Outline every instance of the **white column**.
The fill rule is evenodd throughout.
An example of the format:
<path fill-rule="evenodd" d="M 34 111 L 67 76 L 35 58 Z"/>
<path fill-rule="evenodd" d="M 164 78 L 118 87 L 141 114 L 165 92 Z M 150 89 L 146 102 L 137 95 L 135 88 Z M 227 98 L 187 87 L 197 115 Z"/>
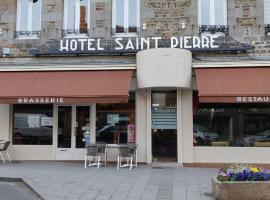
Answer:
<path fill-rule="evenodd" d="M 53 152 L 52 150 L 53 155 L 52 157 L 55 161 L 56 159 L 56 152 L 57 148 L 58 136 L 58 106 L 59 105 L 55 104 L 53 106 Z"/>
<path fill-rule="evenodd" d="M 183 163 L 183 144 L 182 146 L 183 141 L 182 132 L 183 134 L 182 123 L 182 116 L 181 118 L 182 109 L 181 102 L 182 92 L 179 88 L 177 91 L 177 159 L 178 163 Z"/>
<path fill-rule="evenodd" d="M 9 140 L 13 137 L 11 136 L 10 138 L 10 121 L 11 123 L 10 118 L 10 105 L 8 104 L 0 104 L 0 128 L 1 126 L 0 131 L 0 139 L 3 140 Z"/>
<path fill-rule="evenodd" d="M 92 103 L 90 107 L 90 143 L 96 143 L 96 103 Z"/>
<path fill-rule="evenodd" d="M 147 160 L 147 117 L 146 113 L 147 107 L 147 92 L 146 92 L 142 90 L 137 90 L 136 93 L 136 98 L 135 102 L 136 106 L 136 120 L 135 118 L 136 124 L 136 142 L 138 145 L 138 152 L 137 150 L 138 156 L 138 161 L 140 162 L 144 162 L 144 164 Z"/>
<path fill-rule="evenodd" d="M 148 164 L 152 163 L 152 132 L 151 127 L 152 123 L 151 108 L 151 89 L 147 90 L 147 109 L 146 113 L 147 117 L 147 134 L 146 132 L 147 136 L 147 162 Z"/>

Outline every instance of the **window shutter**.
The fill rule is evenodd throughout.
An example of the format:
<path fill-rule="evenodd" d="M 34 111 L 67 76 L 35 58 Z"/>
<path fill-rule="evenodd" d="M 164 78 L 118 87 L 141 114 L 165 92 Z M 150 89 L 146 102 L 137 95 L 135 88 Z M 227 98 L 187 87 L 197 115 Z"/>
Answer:
<path fill-rule="evenodd" d="M 270 24 L 270 0 L 264 0 L 264 24 Z"/>

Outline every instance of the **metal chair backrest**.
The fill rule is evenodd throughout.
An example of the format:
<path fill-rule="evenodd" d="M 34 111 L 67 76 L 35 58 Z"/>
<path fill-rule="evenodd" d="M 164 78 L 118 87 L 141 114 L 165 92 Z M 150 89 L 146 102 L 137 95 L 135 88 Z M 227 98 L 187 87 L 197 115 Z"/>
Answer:
<path fill-rule="evenodd" d="M 7 151 L 8 148 L 10 144 L 10 141 L 6 141 L 4 144 L 2 149 L 0 149 L 0 151 Z"/>
<path fill-rule="evenodd" d="M 102 143 L 97 143 L 97 153 L 100 154 L 105 154 L 106 144 Z"/>
<path fill-rule="evenodd" d="M 129 146 L 120 146 L 119 149 L 119 156 L 125 157 L 129 157 L 130 155 L 130 150 Z"/>
<path fill-rule="evenodd" d="M 87 155 L 94 156 L 96 156 L 98 153 L 98 149 L 97 145 L 88 145 L 86 146 L 87 150 Z"/>

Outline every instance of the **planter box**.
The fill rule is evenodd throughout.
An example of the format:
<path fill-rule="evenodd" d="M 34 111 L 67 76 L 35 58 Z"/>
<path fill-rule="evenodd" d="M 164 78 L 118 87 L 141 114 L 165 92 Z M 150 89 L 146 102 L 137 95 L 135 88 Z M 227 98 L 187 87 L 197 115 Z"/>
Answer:
<path fill-rule="evenodd" d="M 214 196 L 217 200 L 270 200 L 270 181 L 249 181 L 239 182 L 221 182 L 216 179 L 218 178 L 213 178 L 212 181 L 212 188 Z"/>

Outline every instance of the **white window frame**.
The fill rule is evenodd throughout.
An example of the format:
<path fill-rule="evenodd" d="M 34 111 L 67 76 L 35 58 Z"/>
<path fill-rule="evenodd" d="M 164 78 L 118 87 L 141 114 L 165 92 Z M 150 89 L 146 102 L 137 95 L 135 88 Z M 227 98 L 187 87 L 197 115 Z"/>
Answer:
<path fill-rule="evenodd" d="M 28 25 L 27 30 L 21 30 L 21 19 L 21 1 L 23 0 L 17 0 L 17 7 L 16 26 L 16 30 L 17 32 L 22 31 L 30 31 L 28 32 L 35 31 L 41 31 L 41 18 L 40 16 L 40 21 L 39 26 L 40 24 L 39 30 L 32 30 L 33 22 L 32 24 L 33 4 L 33 0 L 28 0 L 28 20 Z M 26 36 L 26 35 L 20 35 L 16 38 L 19 39 L 41 39 L 36 35 Z M 40 9 L 40 13 L 41 15 L 42 4 L 42 0 L 39 0 L 41 4 Z"/>
<path fill-rule="evenodd" d="M 76 1 L 75 3 L 76 7 L 75 12 L 75 30 L 80 30 L 80 0 L 74 0 Z M 68 29 L 68 22 L 67 18 L 68 14 L 68 0 L 64 0 L 64 18 L 63 29 L 66 30 Z M 88 37 L 88 34 L 86 33 L 73 34 L 75 33 L 71 34 L 67 34 L 63 37 L 68 38 L 73 38 L 84 37 Z M 87 29 L 90 30 L 90 8 L 91 0 L 87 0 L 88 2 L 87 10 L 88 14 L 88 18 Z"/>
<path fill-rule="evenodd" d="M 269 8 L 270 4 L 270 0 L 264 0 L 264 23 L 265 25 L 269 25 L 270 23 L 270 6 Z"/>
<path fill-rule="evenodd" d="M 208 25 L 227 25 L 227 0 L 210 0 L 210 24 Z M 225 11 L 223 16 L 224 22 L 224 24 L 215 24 L 215 2 L 218 3 L 223 3 L 223 7 L 224 11 Z M 205 25 L 207 24 L 203 24 L 201 23 L 202 17 L 201 9 L 202 1 L 204 0 L 198 0 L 198 24 L 201 25 Z"/>
<path fill-rule="evenodd" d="M 135 1 L 133 0 L 124 0 L 124 29 L 128 29 L 129 25 L 129 1 Z M 116 29 L 116 1 L 118 0 L 112 0 L 112 29 Z M 140 27 L 140 0 L 136 0 L 137 2 L 137 27 Z M 114 36 L 124 36 L 122 37 L 128 36 L 126 37 L 134 36 L 138 36 L 138 34 L 133 32 L 129 33 L 129 32 L 125 33 L 115 33 Z"/>

